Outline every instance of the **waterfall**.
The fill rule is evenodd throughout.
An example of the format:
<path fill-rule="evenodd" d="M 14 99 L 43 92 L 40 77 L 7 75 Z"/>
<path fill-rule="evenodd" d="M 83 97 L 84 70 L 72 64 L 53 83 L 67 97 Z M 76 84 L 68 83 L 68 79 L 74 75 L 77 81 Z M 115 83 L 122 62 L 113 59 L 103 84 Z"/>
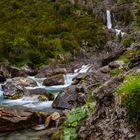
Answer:
<path fill-rule="evenodd" d="M 111 13 L 108 9 L 106 12 L 107 18 L 107 28 L 110 29 L 112 28 L 112 22 L 111 17 Z"/>
<path fill-rule="evenodd" d="M 112 29 L 112 21 L 111 14 L 110 10 L 106 10 L 107 22 L 107 27 L 108 29 Z M 114 29 L 116 33 L 116 37 L 117 36 L 121 35 L 122 38 L 125 33 L 118 29 Z"/>

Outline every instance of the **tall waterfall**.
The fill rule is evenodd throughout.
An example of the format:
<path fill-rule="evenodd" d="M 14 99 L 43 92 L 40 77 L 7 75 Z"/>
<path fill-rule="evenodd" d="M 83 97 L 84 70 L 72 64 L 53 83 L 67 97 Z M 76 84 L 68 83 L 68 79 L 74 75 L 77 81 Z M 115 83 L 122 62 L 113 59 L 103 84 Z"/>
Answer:
<path fill-rule="evenodd" d="M 107 27 L 108 29 L 112 29 L 112 22 L 111 14 L 110 10 L 106 10 L 107 22 Z M 122 38 L 125 33 L 120 30 L 115 28 L 115 29 L 112 30 L 115 30 L 116 34 L 116 36 L 122 35 L 121 36 Z"/>
<path fill-rule="evenodd" d="M 108 9 L 106 12 L 107 18 L 107 28 L 110 29 L 112 28 L 112 22 L 111 17 L 111 13 Z"/>

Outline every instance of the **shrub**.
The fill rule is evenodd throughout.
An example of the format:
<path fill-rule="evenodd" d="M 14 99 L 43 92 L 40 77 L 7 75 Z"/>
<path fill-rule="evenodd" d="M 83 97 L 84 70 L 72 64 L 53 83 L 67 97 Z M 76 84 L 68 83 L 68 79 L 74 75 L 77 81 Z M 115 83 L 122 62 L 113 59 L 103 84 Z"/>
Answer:
<path fill-rule="evenodd" d="M 126 109 L 127 111 L 127 116 L 129 121 L 135 123 L 139 128 L 140 122 L 140 74 L 136 74 L 138 75 L 131 75 L 127 76 L 125 82 L 117 88 L 119 89 L 117 90 L 120 95 L 122 99 L 122 103 Z"/>

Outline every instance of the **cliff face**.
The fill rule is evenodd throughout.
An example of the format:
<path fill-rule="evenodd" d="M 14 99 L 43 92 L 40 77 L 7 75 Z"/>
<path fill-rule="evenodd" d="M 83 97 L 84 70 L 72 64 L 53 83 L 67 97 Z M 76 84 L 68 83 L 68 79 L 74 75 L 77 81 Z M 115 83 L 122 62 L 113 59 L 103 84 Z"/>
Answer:
<path fill-rule="evenodd" d="M 103 23 L 106 24 L 106 11 L 107 9 L 111 11 L 112 17 L 113 27 L 121 28 L 125 30 L 129 30 L 128 29 L 124 29 L 125 27 L 133 23 L 135 16 L 134 18 L 134 13 L 136 9 L 135 4 L 135 2 L 130 0 L 129 1 L 127 0 L 122 1 L 116 0 L 85 0 L 69 0 L 74 4 L 78 4 L 78 5 L 86 7 L 86 8 L 91 10 L 95 16 L 95 17 L 99 19 L 99 18 L 102 19 Z"/>

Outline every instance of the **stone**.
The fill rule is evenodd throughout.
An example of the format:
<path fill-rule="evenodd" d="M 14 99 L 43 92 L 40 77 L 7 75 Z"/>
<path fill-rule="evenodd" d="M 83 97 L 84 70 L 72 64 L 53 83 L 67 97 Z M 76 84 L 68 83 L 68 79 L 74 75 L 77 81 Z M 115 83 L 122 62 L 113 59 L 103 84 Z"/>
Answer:
<path fill-rule="evenodd" d="M 63 91 L 58 94 L 58 95 L 53 102 L 52 106 L 55 108 L 62 109 L 71 109 L 77 106 L 77 105 L 84 104 L 86 101 L 86 92 L 87 92 L 85 88 L 81 86 L 72 85 L 70 86 Z"/>
<path fill-rule="evenodd" d="M 99 70 L 101 71 L 99 72 L 105 73 L 109 73 L 110 71 L 110 69 L 108 65 L 103 67 L 102 66 Z"/>
<path fill-rule="evenodd" d="M 111 69 L 116 68 L 117 68 L 121 69 L 125 66 L 127 65 L 123 62 L 125 61 L 117 60 L 112 62 L 111 63 L 110 61 L 109 66 Z"/>
<path fill-rule="evenodd" d="M 40 71 L 39 69 L 37 76 L 36 74 L 36 78 L 42 78 L 51 76 L 59 74 L 63 74 L 67 73 L 67 72 L 66 68 L 58 68 L 60 67 L 56 68 L 58 67 L 54 68 L 50 65 L 44 65 L 40 67 Z"/>
<path fill-rule="evenodd" d="M 73 86 L 70 86 L 63 91 L 58 94 L 58 95 L 53 102 L 52 106 L 55 108 L 66 109 L 72 109 L 75 105 L 76 107 L 76 102 L 75 102 L 77 98 L 76 90 L 76 86 L 75 85 L 71 85 Z"/>
<path fill-rule="evenodd" d="M 55 75 L 48 78 L 44 80 L 43 85 L 47 86 L 60 85 L 64 85 L 64 76 L 61 74 L 57 74 L 59 75 Z"/>
<path fill-rule="evenodd" d="M 16 97 L 16 99 L 22 97 L 24 93 L 25 89 L 25 87 L 33 87 L 37 86 L 37 83 L 33 80 L 29 78 L 23 77 L 16 77 L 12 79 L 6 83 L 7 84 L 2 85 L 2 90 L 4 91 L 3 94 L 5 98 L 15 99 Z"/>
<path fill-rule="evenodd" d="M 24 94 L 24 89 L 22 87 L 16 86 L 10 86 L 9 89 L 6 89 L 5 87 L 3 94 L 4 98 L 5 98 L 8 99 L 6 98 L 11 99 L 17 99 L 21 98 Z"/>
<path fill-rule="evenodd" d="M 8 107 L 4 106 L 0 106 L 0 130 L 1 132 L 12 131 L 28 128 L 30 128 L 34 126 L 38 123 L 38 117 L 36 113 L 32 110 L 25 107 L 19 106 L 14 106 Z"/>

